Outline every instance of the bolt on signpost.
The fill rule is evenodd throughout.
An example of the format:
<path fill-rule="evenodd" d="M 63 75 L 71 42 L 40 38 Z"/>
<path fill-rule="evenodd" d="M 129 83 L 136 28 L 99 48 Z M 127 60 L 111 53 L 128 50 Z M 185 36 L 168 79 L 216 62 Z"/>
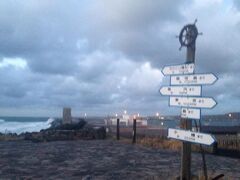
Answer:
<path fill-rule="evenodd" d="M 180 140 L 184 143 L 182 144 L 181 157 L 181 171 L 180 178 L 182 179 L 191 180 L 191 143 L 194 143 L 207 145 L 211 145 L 215 142 L 215 138 L 211 135 L 192 131 L 192 120 L 196 119 L 201 120 L 201 108 L 212 108 L 216 106 L 216 101 L 212 98 L 205 97 L 201 97 L 202 93 L 202 85 L 208 85 L 212 84 L 216 82 L 217 78 L 214 74 L 194 74 L 195 64 L 195 48 L 197 36 L 199 35 L 196 25 L 196 20 L 193 24 L 189 24 L 184 26 L 181 31 L 179 36 L 179 40 L 181 45 L 180 50 L 183 46 L 187 47 L 186 61 L 185 64 L 172 66 L 167 66 L 163 68 L 162 73 L 165 75 L 170 75 L 170 86 L 165 86 L 161 87 L 159 91 L 162 95 L 166 95 L 170 96 L 169 101 L 169 105 L 172 106 L 181 107 L 181 129 L 168 129 L 168 137 L 171 138 Z M 204 168 L 205 178 L 207 178 L 206 168 L 205 161 L 205 157 L 203 153 Z"/>

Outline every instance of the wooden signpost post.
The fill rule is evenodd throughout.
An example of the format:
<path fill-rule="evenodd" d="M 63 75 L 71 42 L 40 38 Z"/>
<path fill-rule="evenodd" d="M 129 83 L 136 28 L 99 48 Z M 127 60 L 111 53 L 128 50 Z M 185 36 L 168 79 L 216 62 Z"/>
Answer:
<path fill-rule="evenodd" d="M 211 85 L 217 81 L 217 77 L 213 74 L 194 74 L 195 64 L 195 48 L 197 36 L 199 35 L 196 25 L 195 26 L 196 21 L 192 24 L 185 25 L 181 31 L 179 36 L 179 40 L 181 45 L 180 50 L 182 46 L 187 47 L 187 51 L 186 60 L 185 64 L 173 66 L 165 66 L 161 72 L 165 75 L 170 75 L 170 86 L 165 86 L 161 87 L 159 91 L 162 95 L 166 95 L 170 96 L 169 101 L 169 105 L 172 106 L 182 107 L 181 112 L 181 120 L 180 125 L 181 129 L 168 129 L 168 137 L 171 138 L 177 139 L 182 141 L 181 160 L 181 165 L 180 178 L 183 180 L 191 180 L 191 143 L 196 143 L 200 144 L 211 145 L 214 143 L 215 139 L 212 135 L 192 131 L 192 119 L 201 119 L 201 108 L 212 108 L 216 106 L 216 101 L 212 98 L 204 97 L 200 97 L 202 94 L 202 85 Z M 206 170 L 205 159 L 204 153 L 203 155 L 204 167 L 204 171 Z M 207 179 L 207 173 L 203 173 L 205 174 L 205 179 Z"/>

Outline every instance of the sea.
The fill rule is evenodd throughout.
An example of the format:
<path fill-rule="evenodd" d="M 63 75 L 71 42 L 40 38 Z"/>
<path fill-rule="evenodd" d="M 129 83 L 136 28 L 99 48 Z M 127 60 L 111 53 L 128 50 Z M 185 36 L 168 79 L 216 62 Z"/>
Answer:
<path fill-rule="evenodd" d="M 20 134 L 26 132 L 38 132 L 43 129 L 46 129 L 50 127 L 52 122 L 56 119 L 55 118 L 43 117 L 0 117 L 0 132 L 5 134 L 10 133 L 15 133 Z M 171 128 L 179 127 L 179 120 L 173 120 L 175 119 L 168 120 L 152 119 L 148 121 L 148 126 L 152 127 Z M 214 120 L 210 121 L 202 121 L 202 125 L 207 126 L 240 126 L 240 120 Z M 88 123 L 93 124 L 99 124 L 103 125 L 104 123 L 104 117 L 99 118 L 93 117 L 95 118 L 87 118 L 85 119 Z"/>
<path fill-rule="evenodd" d="M 42 129 L 46 129 L 50 127 L 52 122 L 54 121 L 54 118 L 44 117 L 0 117 L 0 132 L 3 133 L 7 134 L 8 133 L 15 133 L 20 134 L 26 132 L 38 132 Z"/>

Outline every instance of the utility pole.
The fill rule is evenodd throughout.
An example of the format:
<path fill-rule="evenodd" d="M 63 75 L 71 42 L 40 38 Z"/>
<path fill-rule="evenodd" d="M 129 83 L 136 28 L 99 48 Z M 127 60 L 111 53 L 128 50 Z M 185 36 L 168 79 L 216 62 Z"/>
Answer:
<path fill-rule="evenodd" d="M 191 63 L 195 63 L 195 54 L 196 40 L 199 33 L 195 24 L 196 24 L 197 20 L 194 20 L 196 21 L 192 24 L 185 25 L 182 29 L 179 36 L 179 41 L 181 45 L 180 49 L 180 51 L 183 46 L 187 47 L 186 60 L 185 64 Z M 191 143 L 189 142 L 184 142 L 183 140 L 182 144 L 181 155 L 181 175 L 180 173 L 181 180 L 190 180 L 191 178 Z M 181 128 L 184 129 L 188 130 L 192 130 L 192 121 L 191 119 L 187 119 L 181 118 Z"/>
<path fill-rule="evenodd" d="M 136 142 L 136 118 L 134 118 L 133 121 L 133 129 L 132 140 L 132 144 L 135 144 Z"/>
<path fill-rule="evenodd" d="M 120 129 L 119 125 L 119 121 L 120 121 L 118 117 L 117 119 L 117 129 L 116 134 L 117 140 L 120 140 L 120 136 L 119 129 Z"/>

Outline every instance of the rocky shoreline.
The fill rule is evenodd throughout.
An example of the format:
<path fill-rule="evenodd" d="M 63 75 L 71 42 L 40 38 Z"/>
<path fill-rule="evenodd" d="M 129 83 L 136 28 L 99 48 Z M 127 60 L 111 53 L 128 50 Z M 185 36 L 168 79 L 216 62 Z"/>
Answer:
<path fill-rule="evenodd" d="M 36 143 L 29 141 L 20 141 L 0 142 L 0 179 L 74 179 L 98 179 L 153 179 L 174 179 L 179 175 L 180 165 L 180 153 L 176 151 L 149 148 L 111 140 L 77 140 L 75 141 L 57 141 Z M 206 155 L 208 171 L 209 176 L 214 177 L 220 174 L 224 174 L 224 179 L 240 179 L 240 174 L 239 169 L 240 163 L 240 159 L 235 159 L 210 155 Z M 201 154 L 193 153 L 192 158 L 192 172 L 197 176 L 202 174 Z"/>
<path fill-rule="evenodd" d="M 29 140 L 33 142 L 42 142 L 70 140 L 78 140 L 82 139 L 83 140 L 104 139 L 106 138 L 106 132 L 105 127 L 97 127 L 87 124 L 85 120 L 80 120 L 76 123 L 72 124 L 62 124 L 58 119 L 55 121 L 53 121 L 51 127 L 47 129 L 42 130 L 39 132 L 33 132 L 29 133 L 29 132 L 19 134 L 19 135 L 15 133 L 4 134 L 0 133 L 0 141 L 12 141 L 25 140 Z"/>

